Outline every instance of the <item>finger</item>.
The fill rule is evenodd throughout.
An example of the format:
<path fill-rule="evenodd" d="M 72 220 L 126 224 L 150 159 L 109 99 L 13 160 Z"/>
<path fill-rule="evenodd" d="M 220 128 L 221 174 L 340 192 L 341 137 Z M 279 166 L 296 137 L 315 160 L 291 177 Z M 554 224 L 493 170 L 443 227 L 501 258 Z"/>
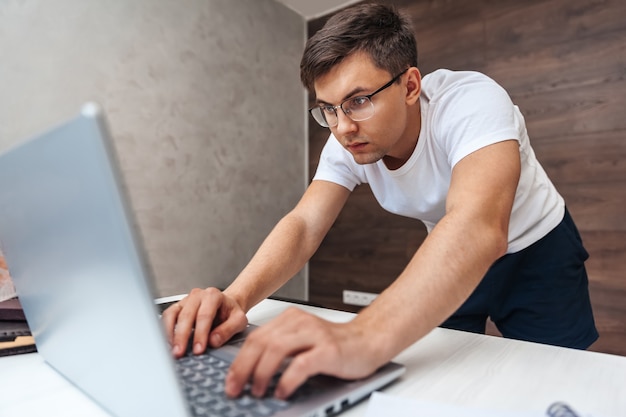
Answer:
<path fill-rule="evenodd" d="M 196 354 L 202 354 L 206 349 L 210 332 L 212 327 L 218 310 L 222 307 L 223 297 L 220 291 L 216 289 L 208 289 L 203 291 L 203 293 L 199 295 L 200 299 L 200 304 L 195 319 L 195 325 L 193 345 L 193 352 Z"/>
<path fill-rule="evenodd" d="M 257 338 L 261 344 L 261 354 L 252 372 L 252 383 L 251 390 L 253 395 L 260 397 L 264 395 L 271 380 L 284 364 L 295 354 L 309 348 L 311 344 L 306 341 L 307 338 L 300 335 L 302 329 L 299 325 L 304 314 L 300 310 L 294 309 L 288 309 L 259 331 Z"/>
<path fill-rule="evenodd" d="M 298 330 L 302 330 L 297 324 L 301 320 L 293 320 L 297 317 L 303 317 L 307 315 L 296 309 L 288 309 L 269 323 L 254 331 L 249 335 L 230 368 L 226 379 L 225 392 L 232 397 L 239 395 L 248 381 L 254 376 L 252 383 L 252 393 L 256 396 L 263 396 L 271 378 L 276 372 L 284 360 L 290 355 L 303 349 L 302 338 L 298 337 Z"/>
<path fill-rule="evenodd" d="M 174 330 L 176 322 L 178 315 L 182 309 L 181 303 L 174 303 L 165 310 L 163 312 L 161 316 L 162 321 L 165 329 L 168 341 L 171 346 L 174 344 Z"/>
<path fill-rule="evenodd" d="M 270 383 L 276 373 L 280 371 L 293 356 L 298 353 L 310 349 L 312 345 L 311 341 L 299 334 L 300 329 L 291 322 L 279 320 L 271 327 L 265 328 L 263 333 L 261 333 L 252 341 L 258 343 L 261 354 L 252 370 L 252 380 L 251 391 L 253 395 L 260 397 L 265 394 Z M 243 348 L 247 348 L 244 344 Z"/>
<path fill-rule="evenodd" d="M 280 371 L 281 366 L 290 358 L 292 351 L 298 351 L 302 349 L 298 341 L 284 335 L 272 339 L 266 344 L 262 353 L 253 371 L 251 391 L 254 396 L 261 397 L 265 394 L 270 383 L 275 374 Z"/>
<path fill-rule="evenodd" d="M 197 296 L 189 296 L 180 302 L 181 310 L 179 311 L 174 329 L 172 352 L 175 357 L 180 357 L 185 353 L 190 336 L 195 323 L 196 312 L 197 312 L 200 302 Z"/>
<path fill-rule="evenodd" d="M 209 342 L 211 347 L 216 348 L 221 346 L 236 334 L 245 330 L 248 323 L 245 313 L 241 310 L 233 310 L 230 313 L 226 320 L 216 326 L 211 332 Z"/>
<path fill-rule="evenodd" d="M 293 394 L 309 377 L 321 373 L 321 369 L 319 365 L 321 358 L 316 359 L 317 355 L 317 351 L 311 350 L 297 355 L 290 363 L 284 371 L 279 380 L 274 393 L 275 398 L 284 400 Z"/>
<path fill-rule="evenodd" d="M 237 397 L 242 391 L 246 384 L 250 379 L 255 366 L 262 353 L 261 346 L 253 342 L 251 345 L 251 336 L 259 330 L 255 330 L 248 338 L 232 363 L 226 376 L 224 390 L 229 397 Z"/>

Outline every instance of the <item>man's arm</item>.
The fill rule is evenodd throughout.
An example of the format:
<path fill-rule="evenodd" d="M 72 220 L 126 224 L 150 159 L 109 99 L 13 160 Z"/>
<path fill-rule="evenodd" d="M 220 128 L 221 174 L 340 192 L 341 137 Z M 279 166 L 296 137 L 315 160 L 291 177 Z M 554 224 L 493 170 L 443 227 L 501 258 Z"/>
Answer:
<path fill-rule="evenodd" d="M 446 206 L 446 214 L 432 231 L 397 280 L 367 309 L 355 321 L 360 327 L 369 329 L 374 336 L 373 345 L 377 347 L 380 358 L 377 362 L 382 363 L 425 335 L 455 312 L 477 287 L 491 265 L 506 252 L 508 244 L 508 227 L 520 173 L 519 143 L 513 139 L 485 147 L 465 157 L 454 168 Z M 393 344 L 384 341 L 389 335 L 393 335 Z"/>
<path fill-rule="evenodd" d="M 187 297 L 169 308 L 163 314 L 163 321 L 174 355 L 181 356 L 185 351 L 193 327 L 194 329 L 193 352 L 200 353 L 204 351 L 208 342 L 214 347 L 220 346 L 236 333 L 244 329 L 247 323 L 245 313 L 256 304 L 274 292 L 301 269 L 315 251 L 339 214 L 350 193 L 347 188 L 325 181 L 313 181 L 295 208 L 278 223 L 262 244 L 249 263 L 229 287 L 223 293 L 214 288 L 192 290 Z"/>
<path fill-rule="evenodd" d="M 262 395 L 269 380 L 287 357 L 292 357 L 277 386 L 276 397 L 286 398 L 310 376 L 320 373 L 346 378 L 356 378 L 366 376 L 444 321 L 466 300 L 481 280 L 492 263 L 505 253 L 507 248 L 509 220 L 520 173 L 520 162 L 518 141 L 510 140 L 485 147 L 467 156 L 455 166 L 446 205 L 446 214 L 429 235 L 396 281 L 350 323 L 331 323 L 294 309 L 289 311 L 251 334 L 231 368 L 226 381 L 226 390 L 229 395 L 237 395 L 251 377 L 253 394 Z"/>
<path fill-rule="evenodd" d="M 313 181 L 296 207 L 279 222 L 263 243 L 256 254 L 234 282 L 224 292 L 233 298 L 247 311 L 279 288 L 302 268 L 315 252 L 342 209 L 350 193 L 345 187 L 326 181 Z"/>

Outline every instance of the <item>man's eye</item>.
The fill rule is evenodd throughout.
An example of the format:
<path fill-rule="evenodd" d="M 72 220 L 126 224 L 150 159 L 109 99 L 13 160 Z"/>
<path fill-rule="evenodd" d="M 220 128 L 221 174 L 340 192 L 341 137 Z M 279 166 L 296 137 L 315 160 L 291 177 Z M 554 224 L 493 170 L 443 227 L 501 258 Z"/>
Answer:
<path fill-rule="evenodd" d="M 334 114 L 335 112 L 335 110 L 333 106 L 321 106 L 320 108 L 323 113 L 328 114 Z"/>
<path fill-rule="evenodd" d="M 367 97 L 363 96 L 358 96 L 350 100 L 350 107 L 353 109 L 357 109 L 366 105 L 369 103 L 369 99 Z"/>

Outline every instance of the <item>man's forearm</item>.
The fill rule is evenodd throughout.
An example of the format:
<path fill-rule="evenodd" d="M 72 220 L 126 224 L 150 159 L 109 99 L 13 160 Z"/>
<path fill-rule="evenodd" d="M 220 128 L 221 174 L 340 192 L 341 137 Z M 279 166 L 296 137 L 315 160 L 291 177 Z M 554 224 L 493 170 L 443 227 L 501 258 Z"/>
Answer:
<path fill-rule="evenodd" d="M 455 312 L 476 287 L 492 263 L 506 252 L 506 231 L 498 228 L 478 224 L 464 220 L 444 217 L 424 242 L 405 269 L 393 284 L 355 318 L 354 324 L 364 329 L 371 336 L 369 344 L 373 350 L 372 354 L 382 364 L 425 335 Z"/>
<path fill-rule="evenodd" d="M 513 139 L 484 147 L 460 160 L 454 168 L 446 203 L 446 214 L 437 224 L 401 274 L 391 286 L 355 319 L 355 324 L 365 329 L 370 329 L 374 338 L 370 343 L 375 349 L 374 354 L 389 359 L 439 325 L 458 309 L 478 285 L 493 263 L 507 252 L 509 222 L 520 174 L 519 143 Z"/>
<path fill-rule="evenodd" d="M 298 272 L 302 268 L 318 247 L 319 242 L 310 238 L 306 228 L 306 223 L 294 215 L 286 215 L 275 227 L 262 244 L 249 263 L 229 287 L 224 292 L 235 299 L 246 312 L 259 302 L 273 293 Z"/>
<path fill-rule="evenodd" d="M 296 207 L 279 222 L 265 240 L 250 262 L 231 285 L 225 290 L 226 294 L 234 298 L 246 312 L 260 301 L 270 295 L 297 273 L 305 264 L 317 249 L 349 196 L 350 191 L 342 186 L 324 181 L 313 181 Z"/>

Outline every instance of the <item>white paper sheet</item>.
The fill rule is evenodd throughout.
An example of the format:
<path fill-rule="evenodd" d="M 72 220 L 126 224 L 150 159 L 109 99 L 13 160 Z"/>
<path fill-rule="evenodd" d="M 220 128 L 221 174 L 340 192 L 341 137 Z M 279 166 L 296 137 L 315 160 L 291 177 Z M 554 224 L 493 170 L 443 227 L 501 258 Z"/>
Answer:
<path fill-rule="evenodd" d="M 516 411 L 508 412 L 500 410 L 493 410 L 463 407 L 449 404 L 444 404 L 424 401 L 416 399 L 411 399 L 375 392 L 370 398 L 366 414 L 366 417 L 381 417 L 385 416 L 404 417 L 510 417 L 546 417 L 546 413 L 536 412 L 522 412 Z"/>

